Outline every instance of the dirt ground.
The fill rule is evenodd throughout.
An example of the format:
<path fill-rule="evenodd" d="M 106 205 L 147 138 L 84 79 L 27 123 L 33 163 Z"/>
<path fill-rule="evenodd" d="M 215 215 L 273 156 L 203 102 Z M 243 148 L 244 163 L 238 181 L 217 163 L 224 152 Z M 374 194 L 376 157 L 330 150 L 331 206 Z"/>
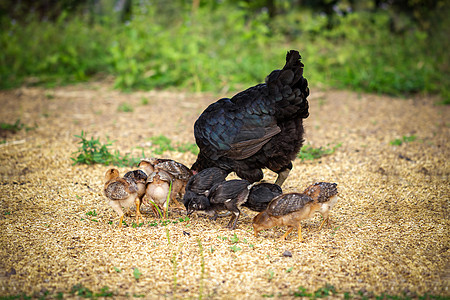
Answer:
<path fill-rule="evenodd" d="M 91 83 L 52 89 L 28 88 L 0 92 L 0 122 L 12 124 L 19 120 L 27 126 L 15 134 L 7 133 L 0 145 L 0 296 L 28 296 L 48 298 L 73 297 L 157 298 L 260 299 L 264 297 L 291 298 L 316 292 L 319 297 L 329 292 L 335 297 L 370 298 L 384 294 L 415 298 L 426 294 L 450 297 L 449 286 L 450 277 L 449 208 L 450 107 L 434 105 L 436 99 L 418 97 L 403 99 L 341 91 L 311 89 L 310 116 L 305 122 L 307 145 L 329 148 L 341 143 L 334 153 L 313 161 L 295 160 L 293 170 L 282 188 L 286 192 L 302 191 L 308 185 L 318 181 L 337 182 L 340 195 L 339 201 L 331 215 L 332 226 L 318 231 L 321 215 L 302 222 L 305 242 L 298 243 L 296 230 L 283 242 L 279 241 L 286 228 L 274 228 L 262 232 L 258 238 L 254 238 L 251 220 L 256 213 L 245 209 L 235 231 L 225 229 L 228 216 L 214 221 L 194 214 L 188 222 L 182 213 L 172 210 L 166 225 L 153 216 L 149 207 L 143 207 L 145 225 L 133 228 L 134 213 L 125 219 L 130 226 L 118 228 L 116 215 L 102 195 L 103 177 L 108 167 L 101 165 L 72 165 L 71 157 L 78 148 L 80 139 L 75 137 L 83 130 L 88 137 L 115 140 L 109 150 L 118 150 L 123 154 L 141 155 L 143 146 L 145 156 L 153 156 L 149 137 L 163 135 L 171 139 L 173 143 L 194 143 L 193 122 L 208 104 L 226 95 L 194 94 L 160 91 L 121 93 L 107 84 Z M 171 151 L 159 156 L 172 158 L 189 166 L 195 161 L 194 153 Z M 416 135 L 416 140 L 392 146 L 393 140 Z M 117 111 L 121 103 L 132 104 L 133 112 Z M 276 176 L 267 170 L 265 180 L 273 182 Z M 131 168 L 119 168 L 122 175 Z"/>

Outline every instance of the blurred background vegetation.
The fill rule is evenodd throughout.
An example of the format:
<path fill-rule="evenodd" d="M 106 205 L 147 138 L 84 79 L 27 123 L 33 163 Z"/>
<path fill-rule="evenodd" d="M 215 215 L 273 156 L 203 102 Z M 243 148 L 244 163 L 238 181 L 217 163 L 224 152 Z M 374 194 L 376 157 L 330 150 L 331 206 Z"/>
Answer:
<path fill-rule="evenodd" d="M 275 68 L 282 67 L 286 51 L 290 49 L 299 49 L 305 64 L 305 75 L 313 87 L 323 88 L 332 87 L 402 96 L 412 94 L 439 94 L 445 104 L 450 104 L 449 81 L 449 1 L 415 0 L 160 0 L 8 0 L 0 2 L 0 89 L 13 88 L 23 84 L 52 86 L 108 77 L 114 78 L 115 87 L 123 90 L 165 88 L 173 87 L 191 91 L 212 91 L 220 93 L 242 89 L 260 82 Z"/>

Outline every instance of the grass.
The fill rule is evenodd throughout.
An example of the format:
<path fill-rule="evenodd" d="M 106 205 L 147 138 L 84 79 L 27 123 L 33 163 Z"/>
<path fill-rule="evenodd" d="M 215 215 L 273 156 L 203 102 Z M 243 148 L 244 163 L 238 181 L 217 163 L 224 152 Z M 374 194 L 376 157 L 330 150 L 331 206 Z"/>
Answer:
<path fill-rule="evenodd" d="M 112 152 L 108 149 L 112 144 L 112 142 L 108 140 L 106 144 L 101 143 L 99 139 L 94 139 L 92 136 L 90 140 L 86 137 L 86 133 L 82 130 L 81 135 L 74 135 L 82 140 L 78 143 L 82 145 L 77 149 L 79 150 L 71 154 L 76 157 L 71 157 L 73 165 L 78 164 L 89 164 L 87 165 L 97 164 L 121 166 L 133 166 L 138 164 L 141 158 L 145 157 L 143 153 L 141 157 L 132 157 L 128 155 L 122 156 L 119 151 Z"/>
<path fill-rule="evenodd" d="M 337 295 L 337 292 L 334 286 L 327 284 L 325 286 L 318 289 L 314 292 L 308 292 L 306 288 L 302 287 L 299 287 L 298 290 L 293 293 L 294 298 L 295 297 L 308 297 L 311 299 L 321 298 L 325 298 L 333 295 Z"/>
<path fill-rule="evenodd" d="M 36 125 L 32 127 L 28 126 L 23 123 L 22 123 L 20 119 L 18 119 L 13 123 L 8 123 L 0 122 L 0 131 L 7 131 L 12 133 L 16 133 L 23 129 L 24 129 L 28 132 L 30 130 L 36 129 L 38 126 Z"/>
<path fill-rule="evenodd" d="M 150 138 L 151 144 L 151 149 L 154 154 L 158 155 L 162 155 L 164 152 L 169 151 L 177 151 L 181 153 L 190 152 L 194 154 L 194 155 L 198 155 L 199 151 L 199 150 L 198 146 L 194 143 L 186 143 L 174 145 L 172 145 L 172 140 L 164 135 L 157 135 L 159 136 L 154 136 Z"/>
<path fill-rule="evenodd" d="M 303 161 L 306 160 L 313 160 L 318 159 L 324 156 L 333 154 L 333 153 L 343 144 L 339 143 L 337 144 L 331 148 L 322 148 L 324 147 L 315 148 L 309 145 L 304 145 L 300 150 L 297 156 L 299 158 Z"/>
<path fill-rule="evenodd" d="M 15 123 L 11 124 L 9 123 L 5 123 L 1 122 L 0 125 L 0 129 L 3 130 L 9 131 L 15 133 L 21 130 L 25 125 L 22 123 L 21 123 L 20 119 L 17 119 Z"/>
<path fill-rule="evenodd" d="M 133 106 L 130 104 L 125 102 L 120 104 L 119 105 L 117 110 L 120 112 L 133 112 L 134 110 Z"/>
<path fill-rule="evenodd" d="M 414 141 L 418 138 L 416 137 L 418 136 L 412 135 L 408 136 L 403 136 L 402 138 L 398 138 L 391 141 L 390 142 L 391 145 L 399 146 L 403 144 L 404 143 L 406 143 Z"/>
<path fill-rule="evenodd" d="M 200 300 L 203 299 L 204 282 L 205 270 L 205 262 L 204 258 L 203 247 L 201 241 L 201 239 L 197 238 L 198 248 L 199 246 L 200 262 L 200 268 L 201 266 L 200 272 L 201 270 L 199 285 L 199 298 Z"/>
<path fill-rule="evenodd" d="M 137 282 L 138 279 L 139 281 L 139 277 L 140 278 L 142 274 L 137 267 L 134 267 L 133 270 L 133 276 Z"/>

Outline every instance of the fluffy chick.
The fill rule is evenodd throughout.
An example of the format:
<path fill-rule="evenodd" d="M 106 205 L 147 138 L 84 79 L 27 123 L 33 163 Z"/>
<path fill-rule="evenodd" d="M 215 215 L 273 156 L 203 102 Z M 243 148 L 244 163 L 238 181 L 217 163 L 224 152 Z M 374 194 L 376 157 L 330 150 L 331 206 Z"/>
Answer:
<path fill-rule="evenodd" d="M 325 222 L 327 222 L 327 226 L 330 227 L 329 214 L 331 210 L 337 202 L 338 198 L 337 197 L 338 192 L 336 183 L 318 182 L 306 188 L 303 193 L 309 196 L 316 202 L 320 204 L 319 211 L 323 218 L 323 220 L 319 228 L 321 230 Z"/>
<path fill-rule="evenodd" d="M 277 196 L 282 194 L 282 188 L 276 184 L 268 183 L 262 183 L 255 185 L 251 189 L 247 201 L 242 205 L 254 211 L 260 212 L 266 209 L 269 204 L 271 200 Z"/>
<path fill-rule="evenodd" d="M 205 199 L 209 194 L 212 187 L 216 184 L 224 181 L 229 173 L 217 167 L 211 167 L 203 170 L 192 176 L 186 184 L 185 193 L 182 201 L 187 211 L 190 204 L 194 199 L 198 199 L 198 203 L 204 203 Z"/>
<path fill-rule="evenodd" d="M 130 178 L 134 180 L 137 185 L 138 189 L 138 196 L 140 200 L 140 203 L 142 203 L 142 199 L 145 195 L 147 176 L 147 175 L 144 171 L 140 170 L 134 170 L 127 172 L 124 176 L 124 178 Z"/>
<path fill-rule="evenodd" d="M 113 210 L 119 215 L 120 219 L 119 227 L 122 227 L 123 217 L 124 219 L 124 214 L 122 210 L 122 207 L 128 208 L 134 204 L 136 205 L 136 222 L 137 224 L 142 217 L 139 208 L 140 204 L 140 200 L 138 196 L 138 187 L 136 183 L 133 179 L 124 177 L 124 178 L 119 177 L 119 171 L 114 168 L 108 170 L 105 174 L 104 195 L 109 199 L 109 203 Z"/>
<path fill-rule="evenodd" d="M 218 211 L 229 211 L 233 214 L 226 228 L 233 230 L 236 228 L 237 222 L 240 215 L 240 206 L 247 201 L 249 191 L 253 185 L 246 180 L 240 180 L 236 179 L 234 180 L 224 181 L 214 185 L 209 193 L 208 197 L 202 195 L 202 196 L 192 201 L 191 202 L 188 209 L 188 214 L 194 211 L 202 211 L 207 214 L 211 215 L 216 219 Z"/>
<path fill-rule="evenodd" d="M 154 172 L 164 171 L 170 176 L 172 184 L 171 195 L 171 201 L 178 203 L 178 206 L 181 206 L 177 200 L 176 201 L 177 196 L 181 198 L 183 196 L 187 182 L 193 174 L 189 168 L 184 165 L 180 163 L 170 159 L 152 158 L 146 158 L 141 160 L 138 167 L 148 174 L 152 174 Z"/>
<path fill-rule="evenodd" d="M 303 240 L 301 232 L 301 220 L 307 219 L 313 216 L 316 211 L 320 207 L 319 203 L 314 201 L 311 197 L 305 194 L 295 193 L 289 193 L 287 194 L 283 194 L 276 197 L 272 200 L 266 210 L 263 211 L 254 217 L 253 222 L 254 233 L 257 237 L 259 231 L 277 226 L 286 226 L 289 228 L 280 240 L 284 240 L 292 230 L 296 227 L 298 228 L 298 241 L 302 242 Z"/>
<path fill-rule="evenodd" d="M 172 183 L 172 178 L 169 173 L 162 170 L 153 172 L 148 176 L 146 184 L 146 190 L 145 192 L 147 200 L 152 202 L 157 205 L 161 209 L 162 207 L 165 217 L 167 213 L 168 205 L 167 199 L 170 191 L 170 186 Z M 158 215 L 156 212 L 154 206 L 154 212 Z M 170 198 L 172 198 L 172 191 Z"/>

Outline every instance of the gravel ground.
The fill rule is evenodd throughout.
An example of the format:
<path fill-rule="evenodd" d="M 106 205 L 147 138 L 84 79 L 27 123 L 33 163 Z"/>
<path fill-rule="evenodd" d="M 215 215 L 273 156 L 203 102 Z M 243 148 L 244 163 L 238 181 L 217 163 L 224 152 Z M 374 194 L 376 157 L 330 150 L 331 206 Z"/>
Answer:
<path fill-rule="evenodd" d="M 90 83 L 53 89 L 27 88 L 0 92 L 0 122 L 12 124 L 18 120 L 26 126 L 15 134 L 1 130 L 0 159 L 0 296 L 28 296 L 50 298 L 104 297 L 110 295 L 116 298 L 136 297 L 157 298 L 260 299 L 264 297 L 289 298 L 316 292 L 341 298 L 347 295 L 358 298 L 386 295 L 416 297 L 427 294 L 450 297 L 449 188 L 450 106 L 435 106 L 436 99 L 419 97 L 403 99 L 341 91 L 312 90 L 310 98 L 310 117 L 305 121 L 306 143 L 315 148 L 339 146 L 334 153 L 312 161 L 295 160 L 293 170 L 283 187 L 285 192 L 299 192 L 316 181 L 337 182 L 340 195 L 339 201 L 331 215 L 332 226 L 318 231 L 320 216 L 302 222 L 305 242 L 298 243 L 296 230 L 283 242 L 279 241 L 286 228 L 275 228 L 261 232 L 258 238 L 254 238 L 251 220 L 256 213 L 245 209 L 235 231 L 226 230 L 227 217 L 212 221 L 202 216 L 193 215 L 188 221 L 182 211 L 171 210 L 168 225 L 154 217 L 149 207 L 143 207 L 144 226 L 133 228 L 134 212 L 125 220 L 130 226 L 118 229 L 117 218 L 102 194 L 103 176 L 108 167 L 101 165 L 72 165 L 73 152 L 78 150 L 81 130 L 105 144 L 107 137 L 114 142 L 110 148 L 124 154 L 153 156 L 150 137 L 163 135 L 171 139 L 173 144 L 194 143 L 193 122 L 208 104 L 225 95 L 193 94 L 165 91 L 121 93 L 104 83 Z M 189 152 L 166 151 L 159 157 L 168 157 L 190 166 L 195 160 L 195 155 Z M 415 140 L 392 146 L 391 141 L 416 136 Z M 131 105 L 133 112 L 118 111 L 118 106 L 124 103 Z M 275 175 L 267 170 L 265 180 L 273 183 Z M 131 169 L 120 167 L 121 174 Z"/>

